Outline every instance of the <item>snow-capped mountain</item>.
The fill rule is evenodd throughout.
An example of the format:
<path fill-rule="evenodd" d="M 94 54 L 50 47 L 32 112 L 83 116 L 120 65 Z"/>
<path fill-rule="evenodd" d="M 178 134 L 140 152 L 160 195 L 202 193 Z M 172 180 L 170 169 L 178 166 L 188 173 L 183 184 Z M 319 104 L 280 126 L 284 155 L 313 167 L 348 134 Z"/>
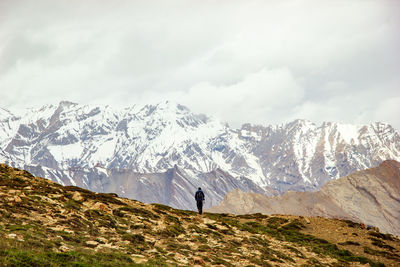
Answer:
<path fill-rule="evenodd" d="M 257 126 L 246 124 L 239 129 L 234 129 L 214 118 L 195 114 L 182 105 L 166 102 L 155 105 L 135 106 L 123 109 L 115 109 L 108 106 L 98 106 L 80 105 L 69 102 L 62 102 L 58 105 L 50 105 L 37 109 L 29 109 L 21 116 L 0 108 L 0 160 L 13 166 L 26 169 L 39 176 L 50 178 L 60 183 L 77 185 L 96 191 L 112 191 L 121 195 L 149 202 L 159 202 L 182 208 L 194 208 L 193 193 L 198 186 L 202 186 L 208 196 L 207 205 L 216 205 L 228 191 L 238 188 L 244 191 L 253 191 L 271 195 L 275 190 L 282 192 L 289 190 L 312 190 L 320 188 L 325 182 L 347 175 L 354 171 L 376 166 L 385 159 L 400 160 L 400 133 L 388 124 L 377 123 L 369 125 L 350 125 L 328 122 L 318 126 L 308 121 L 299 120 L 286 124 L 271 126 Z"/>

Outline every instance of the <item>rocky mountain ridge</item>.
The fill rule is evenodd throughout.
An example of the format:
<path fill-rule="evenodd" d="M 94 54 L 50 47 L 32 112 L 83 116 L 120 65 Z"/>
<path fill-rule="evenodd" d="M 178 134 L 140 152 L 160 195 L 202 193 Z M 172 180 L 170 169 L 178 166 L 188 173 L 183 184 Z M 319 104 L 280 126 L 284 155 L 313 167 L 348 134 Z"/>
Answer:
<path fill-rule="evenodd" d="M 208 193 L 206 205 L 210 206 L 218 203 L 226 193 L 237 188 L 246 192 L 260 192 L 268 196 L 292 190 L 298 191 L 316 190 L 328 181 L 347 175 L 355 171 L 376 166 L 385 159 L 400 160 L 400 133 L 388 124 L 378 123 L 367 125 L 351 125 L 327 122 L 319 126 L 304 120 L 297 120 L 287 124 L 264 126 L 245 124 L 239 129 L 235 129 L 213 118 L 192 113 L 185 107 L 167 101 L 156 105 L 134 106 L 123 109 L 115 109 L 108 106 L 81 105 L 69 102 L 62 102 L 57 105 L 50 105 L 37 109 L 30 109 L 19 116 L 3 109 L 0 113 L 0 161 L 28 170 L 36 175 L 49 178 L 61 184 L 79 186 L 99 192 L 112 192 L 146 201 L 146 196 L 153 196 L 152 202 L 159 202 L 177 207 L 193 209 L 192 195 L 199 185 Z M 132 188 L 144 188 L 144 192 L 140 195 Z"/>
<path fill-rule="evenodd" d="M 205 266 L 276 266 L 298 266 L 303 265 L 324 266 L 395 266 L 399 262 L 400 240 L 394 236 L 380 233 L 377 229 L 367 227 L 350 221 L 282 215 L 269 216 L 258 214 L 240 216 L 206 213 L 201 216 L 192 211 L 174 209 L 161 204 L 146 204 L 133 200 L 119 197 L 115 194 L 96 193 L 74 186 L 62 186 L 49 180 L 33 176 L 27 172 L 0 163 L 0 266 Z"/>
<path fill-rule="evenodd" d="M 382 231 L 400 236 L 400 163 L 395 161 L 388 160 L 379 165 L 378 167 L 356 172 L 345 177 L 327 183 L 318 192 L 288 192 L 283 195 L 275 197 L 268 197 L 264 195 L 253 193 L 245 193 L 238 190 L 233 191 L 227 194 L 219 206 L 212 207 L 209 211 L 218 212 L 224 212 L 236 214 L 243 214 L 260 212 L 264 214 L 275 214 L 273 213 L 307 216 L 320 216 L 334 218 L 342 218 L 378 227 Z"/>

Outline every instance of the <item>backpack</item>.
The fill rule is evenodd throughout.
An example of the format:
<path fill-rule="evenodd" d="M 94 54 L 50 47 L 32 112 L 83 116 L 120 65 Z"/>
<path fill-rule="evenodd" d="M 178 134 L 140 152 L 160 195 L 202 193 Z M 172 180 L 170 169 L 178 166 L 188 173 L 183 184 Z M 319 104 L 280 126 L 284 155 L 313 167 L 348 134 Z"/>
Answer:
<path fill-rule="evenodd" d="M 204 200 L 204 193 L 201 191 L 197 191 L 195 195 L 195 197 L 196 201 L 200 201 Z"/>

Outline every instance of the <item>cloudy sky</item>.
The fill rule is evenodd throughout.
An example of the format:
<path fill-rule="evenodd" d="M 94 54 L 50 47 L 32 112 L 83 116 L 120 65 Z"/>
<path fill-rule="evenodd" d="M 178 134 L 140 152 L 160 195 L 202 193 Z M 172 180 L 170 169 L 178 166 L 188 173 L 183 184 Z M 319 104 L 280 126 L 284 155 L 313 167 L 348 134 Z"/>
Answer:
<path fill-rule="evenodd" d="M 370 0 L 325 1 L 321 0 L 264 0 L 222 1 L 218 0 L 144 1 L 108 1 L 92 0 L 78 1 L 34 0 L 30 1 L 0 0 L 0 107 L 12 110 L 23 107 L 36 107 L 65 100 L 86 104 L 106 104 L 119 107 L 170 100 L 184 104 L 194 111 L 215 116 L 235 126 L 245 122 L 268 124 L 285 122 L 298 118 L 308 119 L 318 123 L 322 121 L 338 121 L 351 123 L 388 122 L 400 130 L 400 1 Z"/>

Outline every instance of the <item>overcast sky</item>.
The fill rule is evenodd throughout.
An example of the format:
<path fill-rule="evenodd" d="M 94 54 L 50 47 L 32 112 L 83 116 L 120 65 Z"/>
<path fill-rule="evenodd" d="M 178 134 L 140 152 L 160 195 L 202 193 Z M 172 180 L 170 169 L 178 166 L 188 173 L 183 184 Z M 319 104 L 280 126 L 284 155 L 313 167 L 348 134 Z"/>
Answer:
<path fill-rule="evenodd" d="M 117 107 L 171 100 L 185 105 L 195 112 L 212 115 L 235 126 L 245 122 L 268 124 L 287 122 L 299 118 L 308 119 L 315 122 L 334 121 L 353 123 L 388 122 L 400 130 L 400 1 L 375 0 L 313 1 L 286 0 L 234 1 L 208 0 L 156 1 L 78 1 L 34 0 L 30 1 L 0 0 L 0 107 L 11 109 L 37 106 L 67 100 L 84 104 L 107 104 Z"/>

